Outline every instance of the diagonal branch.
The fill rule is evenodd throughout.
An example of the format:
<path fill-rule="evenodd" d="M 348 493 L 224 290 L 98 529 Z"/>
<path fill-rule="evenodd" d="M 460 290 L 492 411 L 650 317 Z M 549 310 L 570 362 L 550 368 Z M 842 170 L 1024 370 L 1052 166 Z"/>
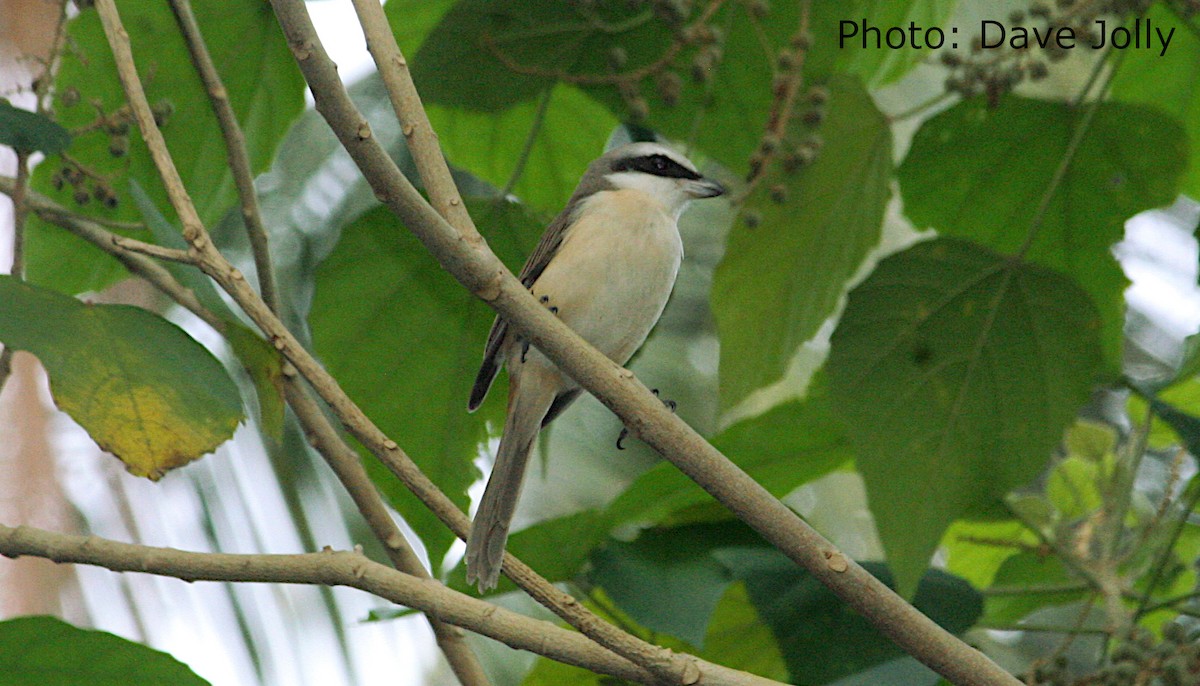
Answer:
<path fill-rule="evenodd" d="M 35 556 L 58 562 L 100 566 L 113 571 L 138 572 L 195 581 L 212 581 L 314 584 L 356 588 L 499 641 L 517 649 L 529 651 L 597 672 L 645 684 L 657 684 L 653 676 L 631 663 L 596 646 L 585 637 L 542 620 L 534 619 L 452 590 L 433 580 L 410 576 L 370 560 L 358 552 L 334 551 L 300 554 L 235 554 L 194 552 L 125 543 L 92 536 L 63 534 L 25 526 L 11 527 L 0 525 L 0 554 L 6 557 Z"/>
<path fill-rule="evenodd" d="M 625 425 L 775 546 L 815 576 L 905 650 L 957 685 L 1019 684 L 1014 677 L 926 617 L 836 548 L 671 412 L 632 374 L 598 352 L 536 301 L 476 234 L 458 232 L 430 208 L 374 139 L 363 135 L 365 120 L 349 98 L 300 0 L 271 0 L 278 18 L 316 102 L 317 107 L 377 194 L 461 284 L 492 307 L 563 370 L 617 414 Z M 595 631 L 591 623 L 577 626 L 594 639 L 666 677 L 679 663 L 666 655 L 666 664 L 642 660 L 621 632 Z M 505 571 L 513 579 L 513 571 L 506 556 Z M 411 79 L 406 68 L 398 76 Z"/>
<path fill-rule="evenodd" d="M 190 0 L 170 0 L 170 5 L 189 51 L 192 61 L 208 95 L 224 139 L 228 163 L 242 208 L 242 216 L 255 264 L 262 298 L 274 312 L 279 312 L 279 301 L 267 233 L 263 225 L 244 136 L 231 105 L 227 91 L 208 51 L 198 24 L 191 8 Z"/>

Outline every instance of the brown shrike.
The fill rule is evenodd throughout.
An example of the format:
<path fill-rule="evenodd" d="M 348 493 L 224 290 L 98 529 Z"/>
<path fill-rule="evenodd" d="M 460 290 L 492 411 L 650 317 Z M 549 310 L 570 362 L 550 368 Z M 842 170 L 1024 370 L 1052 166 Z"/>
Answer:
<path fill-rule="evenodd" d="M 684 252 L 676 221 L 691 199 L 719 196 L 726 191 L 719 183 L 702 177 L 687 158 L 660 144 L 641 141 L 613 149 L 590 164 L 565 208 L 552 222 L 519 274 L 520 281 L 568 326 L 617 364 L 625 365 L 660 318 L 673 287 Z M 548 359 L 513 332 L 504 320 L 497 316 L 489 334 L 482 363 L 467 406 L 472 412 L 481 404 L 502 364 L 508 367 L 509 379 L 507 418 L 493 468 L 467 540 L 466 562 L 468 583 L 477 583 L 481 591 L 497 586 L 504 549 L 531 450 L 537 434 L 578 397 L 582 389 Z"/>

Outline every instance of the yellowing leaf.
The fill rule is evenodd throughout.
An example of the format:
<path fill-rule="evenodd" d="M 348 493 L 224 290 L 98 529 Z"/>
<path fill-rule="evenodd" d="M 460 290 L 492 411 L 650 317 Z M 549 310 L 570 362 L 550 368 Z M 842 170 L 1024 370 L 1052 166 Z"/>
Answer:
<path fill-rule="evenodd" d="M 239 391 L 215 357 L 178 327 L 148 311 L 132 306 L 86 304 L 49 290 L 37 288 L 7 276 L 0 276 L 0 342 L 35 354 L 47 370 L 55 402 L 90 434 L 100 447 L 121 459 L 131 473 L 156 480 L 171 469 L 181 466 L 216 448 L 230 437 L 243 416 Z"/>

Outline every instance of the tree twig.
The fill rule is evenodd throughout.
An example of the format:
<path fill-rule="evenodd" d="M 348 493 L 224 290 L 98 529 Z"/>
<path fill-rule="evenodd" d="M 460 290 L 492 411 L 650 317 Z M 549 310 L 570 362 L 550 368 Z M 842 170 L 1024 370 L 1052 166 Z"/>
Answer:
<path fill-rule="evenodd" d="M 177 303 L 197 316 L 218 331 L 223 330 L 224 323 L 202 305 L 191 290 L 183 286 L 161 265 L 151 259 L 123 248 L 113 239 L 119 236 L 88 218 L 82 217 L 41 194 L 30 190 L 26 200 L 28 207 L 44 221 L 64 229 L 96 246 L 119 261 L 132 273 L 146 280 Z M 0 193 L 11 195 L 16 187 L 13 178 L 0 177 Z"/>
<path fill-rule="evenodd" d="M 25 526 L 11 527 L 0 525 L 0 554 L 7 557 L 34 556 L 58 562 L 100 566 L 113 571 L 138 572 L 195 581 L 215 581 L 314 584 L 356 588 L 492 638 L 520 650 L 525 650 L 601 673 L 646 684 L 656 684 L 654 677 L 631 663 L 596 646 L 585 637 L 542 620 L 533 619 L 452 590 L 435 581 L 408 575 L 372 561 L 358 552 L 328 550 L 317 553 L 291 554 L 244 554 L 204 553 L 125 543 L 97 537 L 63 534 Z"/>
<path fill-rule="evenodd" d="M 287 400 L 304 429 L 311 444 L 324 458 L 350 496 L 397 570 L 422 579 L 432 579 L 394 521 L 361 463 L 358 454 L 344 442 L 303 383 L 290 367 L 284 369 L 284 389 Z M 461 630 L 446 624 L 433 615 L 425 614 L 426 618 L 447 661 L 463 686 L 482 686 L 490 683 L 477 658 L 466 642 Z"/>
<path fill-rule="evenodd" d="M 244 136 L 230 102 L 227 91 L 208 51 L 189 0 L 170 0 L 170 5 L 189 51 L 193 63 L 207 93 L 224 139 L 228 162 L 241 206 L 241 212 L 255 264 L 261 296 L 273 312 L 279 312 L 279 301 L 268 237 L 262 221 Z"/>
<path fill-rule="evenodd" d="M 411 155 L 433 207 L 448 223 L 470 240 L 482 241 L 454 183 L 432 127 L 411 77 L 406 60 L 396 43 L 379 0 L 352 0 L 361 25 L 368 49 L 374 60 L 406 140 Z"/>
<path fill-rule="evenodd" d="M 460 283 L 487 302 L 564 371 L 616 413 L 626 426 L 802 567 L 807 569 L 905 650 L 953 682 L 961 685 L 1020 684 L 1013 676 L 927 618 L 832 545 L 672 413 L 631 374 L 594 349 L 534 299 L 481 240 L 458 232 L 429 207 L 375 140 L 361 134 L 365 120 L 351 102 L 300 0 L 272 0 L 278 19 L 315 98 L 316 105 L 381 200 L 391 208 Z M 626 650 L 639 649 L 637 640 L 612 628 L 616 635 L 598 632 L 594 617 L 578 628 L 599 641 L 620 640 L 605 646 L 648 667 L 655 663 Z M 378 455 L 380 434 L 374 426 L 346 423 L 350 430 Z M 675 677 L 691 675 L 671 672 L 679 663 L 667 655 L 654 672 Z M 504 572 L 525 589 L 520 570 L 510 564 L 511 556 L 505 556 Z M 399 452 L 393 441 L 384 456 Z"/>
<path fill-rule="evenodd" d="M 192 265 L 197 263 L 195 256 L 185 250 L 165 247 L 113 233 L 110 240 L 117 246 L 126 250 L 162 260 Z"/>

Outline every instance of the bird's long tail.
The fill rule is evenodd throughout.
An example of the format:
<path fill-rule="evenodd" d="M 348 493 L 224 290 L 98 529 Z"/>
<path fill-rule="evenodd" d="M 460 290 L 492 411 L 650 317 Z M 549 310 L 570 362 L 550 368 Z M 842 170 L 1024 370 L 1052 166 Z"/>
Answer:
<path fill-rule="evenodd" d="M 481 592 L 496 587 L 500 572 L 508 532 L 522 486 L 530 453 L 543 419 L 555 397 L 554 389 L 537 377 L 512 380 L 510 386 L 509 410 L 495 462 L 472 526 L 467 542 L 466 559 L 468 583 L 477 583 Z"/>

